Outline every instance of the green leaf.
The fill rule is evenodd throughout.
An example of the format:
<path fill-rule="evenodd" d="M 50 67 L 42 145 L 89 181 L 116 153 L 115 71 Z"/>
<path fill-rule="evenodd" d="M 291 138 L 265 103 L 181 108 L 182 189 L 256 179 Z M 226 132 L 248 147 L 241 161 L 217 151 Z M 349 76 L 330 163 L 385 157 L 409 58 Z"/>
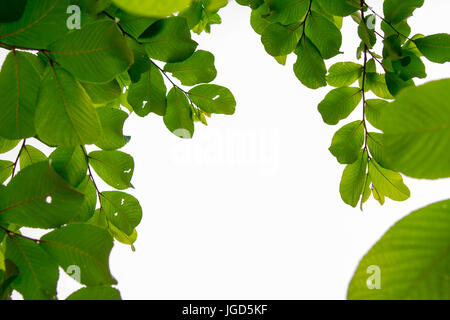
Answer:
<path fill-rule="evenodd" d="M 121 300 L 120 292 L 116 289 L 111 287 L 101 286 L 103 287 L 85 287 L 78 290 L 71 294 L 66 300 L 80 300 L 84 301 L 101 300 Z"/>
<path fill-rule="evenodd" d="M 408 24 L 407 21 L 403 20 L 396 24 L 389 24 L 385 21 L 381 21 L 381 28 L 384 32 L 384 37 L 387 38 L 393 35 L 395 35 L 400 38 L 402 43 L 403 43 L 407 40 L 406 36 L 407 38 L 411 33 L 411 28 Z"/>
<path fill-rule="evenodd" d="M 191 39 L 191 35 L 185 19 L 181 17 L 172 17 L 160 20 L 152 25 L 140 36 L 139 41 L 144 44 L 148 55 L 152 58 L 162 61 L 169 62 L 179 62 L 187 59 L 193 54 L 198 45 L 196 42 Z"/>
<path fill-rule="evenodd" d="M 360 151 L 356 161 L 354 163 L 347 165 L 344 170 L 340 184 L 340 194 L 343 201 L 347 204 L 353 207 L 356 207 L 358 203 L 366 183 L 366 176 L 368 157 L 366 151 Z"/>
<path fill-rule="evenodd" d="M 12 292 L 13 288 L 11 286 L 13 281 L 17 278 L 19 274 L 19 270 L 15 264 L 9 259 L 4 259 L 4 258 L 0 261 L 4 262 L 2 266 L 4 268 L 0 272 L 0 278 L 4 279 L 0 286 L 0 300 L 6 300 L 10 299 Z M 4 254 L 5 242 L 3 242 L 2 249 L 3 251 L 0 256 Z"/>
<path fill-rule="evenodd" d="M 19 158 L 20 162 L 20 168 L 23 169 L 30 165 L 43 161 L 47 161 L 47 156 L 42 152 L 36 148 L 32 146 L 28 145 L 25 145 L 21 153 Z"/>
<path fill-rule="evenodd" d="M 83 150 L 81 146 L 77 146 L 73 147 L 58 147 L 50 156 L 51 164 L 54 170 L 71 185 L 75 187 L 79 186 L 81 182 L 85 179 L 88 166 L 86 157 Z"/>
<path fill-rule="evenodd" d="M 80 283 L 90 286 L 99 286 L 116 284 L 116 280 L 111 276 L 108 263 L 110 252 L 113 246 L 113 240 L 106 230 L 89 224 L 71 224 L 53 231 L 45 235 L 41 238 L 40 245 L 53 259 L 60 266 L 67 272 L 74 267 L 79 269 Z"/>
<path fill-rule="evenodd" d="M 303 27 L 301 23 L 298 23 L 287 26 L 284 26 L 278 23 L 275 23 L 270 25 L 265 28 L 262 34 L 261 40 L 264 46 L 266 51 L 271 55 L 275 57 L 280 56 L 287 55 L 291 53 L 295 50 L 300 39 L 303 31 Z"/>
<path fill-rule="evenodd" d="M 391 166 L 397 170 L 411 177 L 433 179 L 450 177 L 450 89 L 450 79 L 430 82 L 422 86 L 405 89 L 382 115 L 381 120 L 381 128 L 385 134 L 385 152 Z"/>
<path fill-rule="evenodd" d="M 111 81 L 119 75 L 127 70 L 133 63 L 133 55 L 116 23 L 110 20 L 100 20 L 84 25 L 81 29 L 73 31 L 68 34 L 62 39 L 50 45 L 50 56 L 73 75 L 77 79 L 87 82 L 98 82 L 103 83 Z"/>
<path fill-rule="evenodd" d="M 234 114 L 236 105 L 236 101 L 233 95 L 229 89 L 217 85 L 211 84 L 204 85 L 200 85 L 192 89 L 188 93 L 190 98 L 196 106 L 207 113 L 224 114 L 229 115 Z"/>
<path fill-rule="evenodd" d="M 308 11 L 310 4 L 310 0 L 266 0 L 265 2 L 267 3 L 270 10 L 269 20 L 274 22 L 278 22 L 282 24 L 287 25 L 298 22 L 303 20 Z"/>
<path fill-rule="evenodd" d="M 384 150 L 384 134 L 375 132 L 369 132 L 368 135 L 367 144 L 369 148 L 371 154 L 373 158 L 381 167 L 388 169 L 392 169 L 386 159 L 386 156 Z"/>
<path fill-rule="evenodd" d="M 96 208 L 97 202 L 97 191 L 95 186 L 90 176 L 88 174 L 83 181 L 78 185 L 77 189 L 85 195 L 84 200 L 79 210 L 78 209 L 78 214 L 71 219 L 71 222 L 85 222 L 89 220 L 94 214 Z"/>
<path fill-rule="evenodd" d="M 4 182 L 12 175 L 14 163 L 10 161 L 0 160 L 0 184 L 2 184 Z"/>
<path fill-rule="evenodd" d="M 0 154 L 6 153 L 16 147 L 19 141 L 20 140 L 11 140 L 0 137 Z"/>
<path fill-rule="evenodd" d="M 425 70 L 425 66 L 421 59 L 414 54 L 409 52 L 404 53 L 405 58 L 399 61 L 393 61 L 392 64 L 394 69 L 402 80 L 407 81 L 415 77 L 422 78 L 426 78 L 427 75 Z M 403 63 L 405 59 L 409 62 L 405 65 Z"/>
<path fill-rule="evenodd" d="M 365 81 L 366 79 L 365 87 L 366 91 L 370 90 L 377 96 L 383 99 L 394 99 L 394 98 L 389 89 L 386 82 L 386 78 L 393 79 L 386 74 L 379 74 L 374 72 L 370 72 L 366 74 Z M 390 87 L 394 92 L 398 92 L 399 88 L 395 87 L 395 83 Z M 401 78 L 399 81 L 400 86 L 407 85 Z M 396 77 L 397 80 L 397 75 L 393 74 L 389 74 Z"/>
<path fill-rule="evenodd" d="M 95 1 L 89 0 L 71 0 L 71 3 L 79 5 L 83 11 L 85 11 L 91 14 L 97 14 L 102 11 L 104 10 L 111 5 L 111 0 L 93 0 Z"/>
<path fill-rule="evenodd" d="M 45 49 L 49 44 L 62 37 L 68 30 L 66 26 L 66 21 L 68 17 L 66 12 L 69 5 L 69 0 L 44 0 L 34 1 L 28 0 L 25 11 L 19 20 L 8 23 L 4 23 L 0 25 L 0 42 L 14 46 L 41 49 Z"/>
<path fill-rule="evenodd" d="M 131 188 L 130 182 L 133 175 L 134 167 L 134 161 L 132 157 L 124 152 L 116 151 L 94 151 L 89 154 L 89 162 L 95 171 L 106 183 L 115 188 L 121 190 Z"/>
<path fill-rule="evenodd" d="M 39 61 L 38 57 L 32 54 L 23 52 L 12 51 L 7 56 L 0 72 L 0 104 L 2 108 L 0 115 L 0 135 L 5 138 L 10 139 L 20 139 L 35 136 L 35 131 L 34 120 L 36 104 L 41 78 L 32 61 L 34 59 Z"/>
<path fill-rule="evenodd" d="M 143 117 L 147 115 L 151 112 L 163 116 L 166 112 L 166 92 L 167 90 L 161 73 L 157 67 L 152 64 L 148 71 L 141 76 L 140 80 L 136 83 L 130 85 L 128 95 L 128 101 L 137 115 Z"/>
<path fill-rule="evenodd" d="M 123 134 L 123 128 L 125 121 L 128 117 L 127 113 L 121 110 L 107 107 L 102 107 L 97 109 L 98 115 L 102 126 L 102 130 L 103 134 L 99 141 L 96 142 L 96 146 L 104 150 L 113 150 L 122 148 L 127 142 L 126 141 Z"/>
<path fill-rule="evenodd" d="M 48 67 L 43 80 L 39 97 L 36 113 L 36 130 L 40 139 L 50 145 L 71 146 L 94 143 L 101 137 L 101 125 L 96 111 L 91 100 L 83 88 L 65 69 Z"/>
<path fill-rule="evenodd" d="M 49 256 L 37 243 L 19 236 L 11 235 L 6 238 L 6 247 L 5 258 L 12 260 L 19 270 L 17 278 L 13 281 L 12 286 L 14 289 L 21 293 L 24 299 L 29 300 L 56 299 L 56 288 L 59 275 L 58 266 L 53 262 Z"/>
<path fill-rule="evenodd" d="M 356 1 L 340 0 L 317 0 L 312 2 L 314 3 L 317 1 L 317 2 L 324 10 L 330 14 L 338 16 L 347 16 L 356 11 L 360 8 L 359 3 L 359 1 L 355 2 Z"/>
<path fill-rule="evenodd" d="M 106 215 L 109 221 L 121 231 L 130 237 L 142 219 L 142 209 L 137 199 L 127 193 L 114 191 L 112 192 L 103 192 L 101 198 L 100 198 L 103 210 L 102 212 Z"/>
<path fill-rule="evenodd" d="M 296 62 L 294 65 L 294 72 L 298 79 L 307 87 L 311 89 L 316 89 L 327 85 L 326 79 L 326 75 L 327 71 L 324 61 L 318 50 L 306 36 L 300 42 L 295 52 L 298 57 Z"/>
<path fill-rule="evenodd" d="M 325 18 L 320 14 L 313 11 L 310 15 L 306 21 L 305 31 L 306 35 L 316 47 L 319 51 L 324 59 L 328 59 L 333 57 L 339 54 L 342 41 L 342 36 L 339 30 L 334 23 L 329 20 Z"/>
<path fill-rule="evenodd" d="M 433 62 L 440 63 L 450 62 L 450 35 L 448 34 L 442 33 L 420 38 L 413 41 L 422 54 L 429 60 Z"/>
<path fill-rule="evenodd" d="M 381 115 L 386 109 L 389 105 L 387 101 L 379 99 L 368 99 L 370 100 L 366 100 L 365 112 L 366 118 L 372 126 L 373 126 L 378 129 L 381 129 L 381 125 L 380 121 Z"/>
<path fill-rule="evenodd" d="M 144 46 L 140 44 L 135 40 L 129 37 L 126 37 L 127 42 L 133 52 L 134 58 L 134 62 L 128 71 L 129 76 L 132 83 L 135 83 L 139 81 L 141 77 L 141 75 L 149 70 L 151 66 L 151 63 L 147 54 Z"/>
<path fill-rule="evenodd" d="M 369 199 L 372 192 L 371 187 L 370 189 L 371 181 L 370 176 L 367 174 L 366 173 L 365 179 L 365 183 L 363 188 L 362 193 L 360 204 L 360 208 L 362 212 L 363 209 L 363 204 Z"/>
<path fill-rule="evenodd" d="M 330 125 L 336 125 L 339 121 L 348 117 L 360 102 L 362 98 L 362 93 L 360 89 L 355 87 L 343 87 L 341 88 L 334 89 L 328 93 L 324 99 L 319 105 L 318 109 L 322 116 L 324 122 Z"/>
<path fill-rule="evenodd" d="M 410 191 L 406 185 L 403 182 L 401 175 L 393 171 L 386 169 L 382 167 L 372 158 L 369 162 L 369 174 L 371 178 L 373 185 L 377 190 L 378 193 L 388 197 L 396 201 L 402 201 L 407 200 L 410 196 Z"/>
<path fill-rule="evenodd" d="M 415 9 L 420 7 L 424 4 L 424 0 L 385 0 L 383 6 L 385 19 L 389 22 L 395 24 L 400 22 L 410 17 L 413 13 Z"/>
<path fill-rule="evenodd" d="M 45 229 L 57 227 L 68 222 L 72 217 L 76 215 L 83 201 L 83 195 L 74 189 L 54 171 L 48 162 L 41 162 L 30 166 L 20 171 L 11 181 L 1 195 L 0 200 L 0 223 L 13 223 L 22 226 Z"/>
<path fill-rule="evenodd" d="M 373 18 L 375 16 L 371 15 L 370 15 L 366 17 L 365 16 L 365 20 L 363 20 L 359 23 L 358 30 L 358 34 L 360 38 L 366 46 L 368 49 L 373 48 L 377 40 L 376 34 L 375 33 L 375 29 L 369 29 L 368 24 L 369 19 Z"/>
<path fill-rule="evenodd" d="M 181 138 L 189 139 L 193 137 L 194 131 L 194 124 L 192 118 L 192 114 L 191 107 L 186 97 L 182 91 L 175 87 L 169 91 L 167 99 L 167 109 L 166 113 L 164 117 L 164 122 L 166 126 L 172 133 Z"/>
<path fill-rule="evenodd" d="M 214 80 L 217 75 L 217 71 L 214 65 L 214 61 L 215 59 L 213 54 L 207 51 L 199 50 L 190 57 L 182 62 L 174 63 L 169 63 L 164 66 L 164 71 L 171 73 L 175 77 L 180 80 L 183 85 L 188 86 L 193 86 L 200 83 L 208 83 Z"/>
<path fill-rule="evenodd" d="M 336 157 L 339 163 L 344 164 L 350 164 L 356 161 L 361 149 L 364 142 L 364 125 L 362 121 L 354 121 L 344 126 L 337 131 L 332 140 L 331 145 L 329 149 L 332 154 Z"/>
<path fill-rule="evenodd" d="M 357 300 L 414 300 L 418 299 L 435 300 L 450 300 L 450 293 L 448 282 L 448 276 L 450 261 L 449 249 L 450 245 L 450 200 L 445 200 L 428 206 L 413 212 L 395 224 L 370 250 L 360 262 L 348 288 L 348 299 Z M 377 290 L 368 290 L 369 275 L 368 270 L 369 266 L 378 266 L 381 278 L 381 288 Z"/>
<path fill-rule="evenodd" d="M 99 105 L 103 105 L 108 103 L 120 97 L 122 91 L 118 82 L 116 80 L 102 84 L 96 83 L 81 83 L 83 87 L 91 99 L 94 104 Z"/>
<path fill-rule="evenodd" d="M 268 7 L 267 3 L 264 3 L 256 9 L 252 10 L 250 19 L 250 23 L 255 32 L 260 35 L 264 32 L 265 28 L 272 24 L 272 22 L 266 19 L 270 12 L 270 8 Z"/>
<path fill-rule="evenodd" d="M 28 0 L 2 0 L 4 1 L 0 1 L 0 23 L 9 22 L 11 22 L 17 20 L 23 15 L 27 1 Z"/>
<path fill-rule="evenodd" d="M 163 1 L 157 0 L 147 0 L 144 2 L 140 0 L 113 0 L 113 3 L 122 9 L 130 13 L 138 16 L 157 17 L 164 17 L 177 12 L 181 11 L 189 6 L 192 0 L 167 0 Z"/>
<path fill-rule="evenodd" d="M 363 66 L 359 64 L 351 62 L 338 62 L 330 67 L 329 72 L 327 76 L 327 80 L 328 84 L 334 87 L 339 87 L 348 86 L 354 83 L 362 74 L 363 70 Z"/>

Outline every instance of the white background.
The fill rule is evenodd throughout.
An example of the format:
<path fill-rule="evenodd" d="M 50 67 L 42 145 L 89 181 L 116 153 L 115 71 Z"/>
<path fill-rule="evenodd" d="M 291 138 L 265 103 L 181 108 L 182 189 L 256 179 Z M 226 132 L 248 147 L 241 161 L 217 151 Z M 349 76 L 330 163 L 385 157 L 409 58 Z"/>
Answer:
<path fill-rule="evenodd" d="M 232 3 L 220 12 L 224 23 L 213 27 L 212 33 L 194 37 L 200 44 L 199 48 L 215 53 L 218 76 L 214 83 L 226 86 L 232 90 L 238 102 L 236 114 L 232 116 L 214 116 L 208 127 L 197 125 L 193 141 L 182 141 L 169 133 L 159 116 L 152 115 L 144 119 L 132 115 L 126 124 L 125 133 L 133 138 L 123 150 L 133 155 L 136 165 L 133 183 L 136 189 L 129 191 L 140 200 L 144 211 L 135 253 L 127 246 L 115 244 L 110 261 L 112 274 L 118 279 L 123 299 L 345 299 L 348 284 L 360 259 L 391 225 L 411 211 L 449 197 L 450 180 L 429 181 L 404 178 L 412 193 L 411 199 L 401 203 L 388 200 L 382 208 L 373 198 L 366 204 L 364 212 L 345 205 L 339 197 L 339 183 L 343 168 L 328 151 L 333 134 L 342 125 L 361 117 L 360 107 L 349 119 L 334 127 L 324 124 L 316 107 L 330 88 L 313 91 L 306 88 L 295 78 L 292 68 L 295 56 L 291 57 L 285 67 L 279 65 L 264 50 L 259 37 L 251 28 L 249 22 L 250 9 Z M 431 34 L 449 31 L 448 16 L 450 4 L 447 0 L 426 1 L 410 21 L 414 33 Z M 358 41 L 355 37 L 357 24 L 347 17 L 342 31 L 344 35 L 343 54 L 327 62 L 328 66 L 337 61 L 354 61 Z M 448 77 L 450 66 L 427 63 L 428 81 Z M 63 298 L 80 286 L 64 274 L 59 284 L 59 297 Z M 369 1 L 381 13 L 381 1 Z M 7 54 L 6 50 L 0 50 L 0 64 Z M 5 157 L 12 159 L 17 154 L 17 148 Z"/>

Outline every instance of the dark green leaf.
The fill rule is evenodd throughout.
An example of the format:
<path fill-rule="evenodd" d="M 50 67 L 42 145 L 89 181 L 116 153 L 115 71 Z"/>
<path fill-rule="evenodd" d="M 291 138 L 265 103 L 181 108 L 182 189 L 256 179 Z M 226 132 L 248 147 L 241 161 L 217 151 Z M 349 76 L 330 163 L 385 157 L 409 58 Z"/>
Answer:
<path fill-rule="evenodd" d="M 79 186 L 81 182 L 85 179 L 87 170 L 88 169 L 87 160 L 81 146 L 76 146 L 74 147 L 60 147 L 55 150 L 50 156 L 51 164 L 55 171 L 68 182 L 75 187 Z"/>
<path fill-rule="evenodd" d="M 22 294 L 23 298 L 27 300 L 56 299 L 56 289 L 57 281 L 59 276 L 58 267 L 51 259 L 48 255 L 37 243 L 19 236 L 11 235 L 6 240 L 6 247 L 5 258 L 10 259 L 19 268 L 19 274 L 12 284 L 13 288 Z"/>
<path fill-rule="evenodd" d="M 185 19 L 181 17 L 172 17 L 160 20 L 149 27 L 139 38 L 140 42 L 144 44 L 148 55 L 152 58 L 162 61 L 169 62 L 180 62 L 190 57 L 194 52 L 198 45 L 196 42 L 191 39 L 191 35 Z"/>
<path fill-rule="evenodd" d="M 69 0 L 28 0 L 25 11 L 19 20 L 13 22 L 0 24 L 0 42 L 15 46 L 40 49 L 46 48 L 49 44 L 62 37 L 68 30 L 66 24 L 68 16 L 66 12 L 69 5 Z"/>
<path fill-rule="evenodd" d="M 28 0 L 3 0 L 1 1 L 0 2 L 0 23 L 9 22 L 11 22 L 17 20 L 23 15 L 27 1 Z"/>
<path fill-rule="evenodd" d="M 128 117 L 127 113 L 121 110 L 107 107 L 102 107 L 97 109 L 98 114 L 102 127 L 102 136 L 99 141 L 96 142 L 96 146 L 104 150 L 113 150 L 122 148 L 127 142 L 126 141 L 123 134 L 123 128 L 125 121 Z"/>
<path fill-rule="evenodd" d="M 210 84 L 205 85 L 200 85 L 192 89 L 188 93 L 190 98 L 199 108 L 208 113 L 223 114 L 232 115 L 235 111 L 236 101 L 233 95 L 229 89 L 216 85 Z"/>
<path fill-rule="evenodd" d="M 440 63 L 450 62 L 450 34 L 441 33 L 417 39 L 414 41 L 421 53 L 428 59 L 433 62 Z"/>
<path fill-rule="evenodd" d="M 100 287 L 84 287 L 73 293 L 68 297 L 67 296 L 66 300 L 80 300 L 84 301 L 101 300 L 121 300 L 120 292 L 116 289 L 109 287 L 102 286 Z"/>
<path fill-rule="evenodd" d="M 420 178 L 435 179 L 439 178 L 450 177 L 450 80 L 446 79 L 428 83 L 422 86 L 405 89 L 381 116 L 381 127 L 385 134 L 385 152 L 392 167 L 409 176 Z"/>
<path fill-rule="evenodd" d="M 0 135 L 5 138 L 10 139 L 19 139 L 35 136 L 35 130 L 34 119 L 37 99 L 41 78 L 32 61 L 33 60 L 38 60 L 35 64 L 39 63 L 39 58 L 33 54 L 22 52 L 13 52 L 8 54 L 0 72 L 0 104 L 2 108 L 0 115 Z"/>

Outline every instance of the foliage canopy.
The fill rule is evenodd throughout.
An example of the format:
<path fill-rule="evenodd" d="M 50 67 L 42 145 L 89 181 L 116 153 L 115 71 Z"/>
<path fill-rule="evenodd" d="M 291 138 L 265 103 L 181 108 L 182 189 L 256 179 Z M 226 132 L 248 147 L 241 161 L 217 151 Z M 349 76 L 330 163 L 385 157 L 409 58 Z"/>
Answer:
<path fill-rule="evenodd" d="M 230 89 L 213 83 L 217 75 L 213 53 L 198 49 L 190 33 L 211 32 L 211 25 L 222 22 L 217 12 L 227 4 L 228 0 L 126 0 L 0 0 L 0 47 L 9 51 L 0 73 L 0 153 L 6 153 L 19 146 L 15 162 L 0 159 L 0 298 L 7 299 L 15 289 L 26 299 L 55 299 L 59 267 L 69 274 L 75 271 L 78 281 L 85 286 L 67 299 L 120 299 L 120 293 L 113 287 L 117 282 L 109 271 L 109 255 L 115 240 L 133 246 L 143 212 L 138 200 L 124 191 L 133 187 L 134 159 L 120 150 L 131 138 L 123 135 L 123 125 L 132 112 L 143 118 L 153 113 L 160 117 L 170 132 L 181 138 L 193 138 L 196 122 L 205 124 L 212 114 L 232 115 L 237 104 Z M 415 86 L 414 79 L 426 78 L 424 59 L 437 63 L 450 62 L 450 35 L 443 33 L 432 35 L 411 34 L 408 18 L 423 5 L 424 0 L 385 0 L 382 14 L 375 11 L 363 0 L 236 0 L 240 4 L 251 8 L 250 26 L 261 36 L 262 47 L 281 64 L 286 64 L 288 55 L 295 54 L 298 58 L 292 69 L 300 82 L 308 88 L 333 87 L 317 108 L 326 124 L 341 126 L 331 140 L 330 152 L 344 168 L 339 190 L 343 201 L 352 207 L 361 206 L 372 196 L 383 205 L 386 197 L 396 201 L 404 201 L 410 197 L 410 191 L 403 181 L 402 174 L 416 178 L 434 179 L 450 177 L 450 80 L 446 79 Z M 350 285 L 348 295 L 349 299 L 450 298 L 448 279 L 450 271 L 449 202 L 443 201 L 414 212 L 394 226 L 362 260 Z M 341 32 L 343 22 L 347 17 L 355 22 L 355 31 L 361 40 L 356 52 L 358 62 L 348 61 L 338 62 L 327 68 L 326 60 L 338 56 L 344 36 Z M 370 291 L 365 288 L 366 267 L 375 264 L 387 270 L 382 291 Z M 23 226 L 50 230 L 39 239 L 32 239 L 21 232 Z M 53 149 L 49 156 L 28 143 L 32 138 Z M 359 106 L 363 109 L 361 120 L 342 124 Z M 114 190 L 99 191 L 93 172 Z M 375 52 L 375 44 L 382 40 L 382 52 Z"/>

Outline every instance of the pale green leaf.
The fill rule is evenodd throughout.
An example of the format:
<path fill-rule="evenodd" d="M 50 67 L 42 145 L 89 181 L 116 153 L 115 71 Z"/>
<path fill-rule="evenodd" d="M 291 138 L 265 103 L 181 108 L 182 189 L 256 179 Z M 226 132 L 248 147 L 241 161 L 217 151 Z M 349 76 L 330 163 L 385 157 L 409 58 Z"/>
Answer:
<path fill-rule="evenodd" d="M 233 95 L 229 89 L 217 85 L 209 84 L 204 85 L 200 85 L 192 89 L 188 93 L 190 98 L 194 103 L 194 104 L 207 113 L 224 114 L 230 115 L 234 113 L 236 105 L 236 101 Z"/>
<path fill-rule="evenodd" d="M 355 87 L 343 87 L 341 88 L 334 89 L 327 94 L 323 101 L 319 104 L 318 109 L 322 116 L 324 122 L 330 125 L 336 125 L 339 121 L 348 117 L 360 102 L 362 98 L 362 94 L 360 89 Z"/>
<path fill-rule="evenodd" d="M 385 135 L 385 152 L 391 166 L 397 170 L 411 177 L 433 179 L 450 177 L 450 78 L 427 83 L 421 86 L 408 88 L 401 92 L 396 99 L 382 115 L 380 123 Z"/>
<path fill-rule="evenodd" d="M 395 224 L 370 250 L 360 262 L 349 286 L 347 296 L 349 300 L 450 300 L 450 291 L 448 278 L 449 274 L 450 256 L 449 252 L 450 242 L 450 200 L 445 200 L 428 206 L 413 212 Z M 380 279 L 380 288 L 369 290 L 368 284 L 374 285 L 374 280 L 368 278 L 374 273 L 369 269 L 370 265 L 378 267 Z"/>

